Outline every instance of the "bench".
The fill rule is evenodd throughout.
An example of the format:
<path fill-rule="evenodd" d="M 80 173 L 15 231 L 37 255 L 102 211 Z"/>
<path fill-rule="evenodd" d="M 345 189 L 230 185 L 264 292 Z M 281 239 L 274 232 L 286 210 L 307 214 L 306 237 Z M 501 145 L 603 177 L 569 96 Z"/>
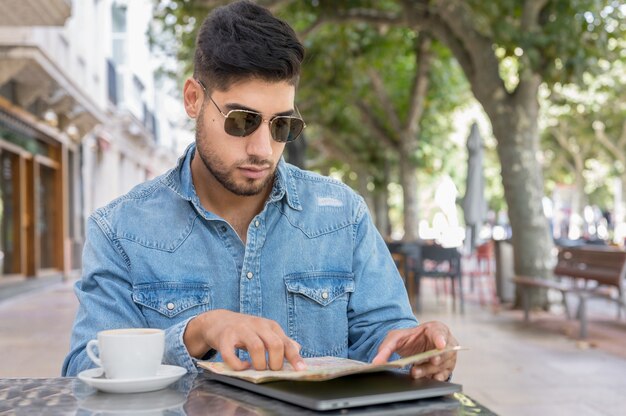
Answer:
<path fill-rule="evenodd" d="M 539 288 L 556 290 L 561 292 L 565 310 L 568 319 L 572 318 L 567 304 L 567 294 L 574 294 L 579 300 L 576 317 L 580 322 L 580 331 L 579 338 L 584 339 L 587 335 L 587 321 L 586 312 L 588 300 L 600 298 L 609 300 L 616 303 L 618 308 L 618 319 L 621 315 L 621 309 L 626 307 L 623 287 L 626 276 L 626 252 L 615 248 L 594 246 L 559 248 L 557 263 L 554 269 L 554 275 L 559 280 L 550 280 L 525 276 L 517 276 L 512 280 L 521 290 L 522 303 L 525 321 L 529 322 L 530 297 L 530 291 Z M 617 296 L 615 296 L 615 289 L 617 289 Z"/>

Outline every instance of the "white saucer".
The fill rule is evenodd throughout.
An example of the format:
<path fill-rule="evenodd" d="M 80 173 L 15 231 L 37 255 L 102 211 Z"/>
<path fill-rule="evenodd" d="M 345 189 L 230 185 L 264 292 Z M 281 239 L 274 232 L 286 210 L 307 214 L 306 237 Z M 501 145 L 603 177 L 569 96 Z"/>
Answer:
<path fill-rule="evenodd" d="M 103 376 L 103 371 L 100 367 L 83 371 L 78 374 L 78 379 L 95 388 L 102 391 L 112 393 L 133 393 L 148 392 L 163 389 L 174 382 L 187 373 L 187 370 L 179 366 L 161 365 L 156 376 L 147 378 L 129 379 L 108 379 Z"/>

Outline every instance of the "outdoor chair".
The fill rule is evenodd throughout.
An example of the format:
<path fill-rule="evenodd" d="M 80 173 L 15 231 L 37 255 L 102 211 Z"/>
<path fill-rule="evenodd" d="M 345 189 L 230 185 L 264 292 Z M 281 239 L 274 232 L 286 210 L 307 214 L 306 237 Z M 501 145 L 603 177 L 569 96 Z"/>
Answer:
<path fill-rule="evenodd" d="M 453 310 L 456 310 L 456 292 L 459 296 L 461 314 L 464 310 L 463 297 L 461 286 L 461 253 L 455 248 L 444 248 L 438 245 L 434 245 L 423 242 L 413 241 L 415 242 L 387 242 L 388 247 L 404 280 L 412 307 L 417 311 L 421 310 L 420 289 L 422 278 L 449 279 L 453 301 Z M 435 285 L 437 299 L 439 296 L 439 291 Z"/>
<path fill-rule="evenodd" d="M 449 285 L 452 298 L 453 311 L 456 311 L 456 298 L 458 293 L 460 308 L 460 312 L 464 314 L 464 306 L 462 282 L 461 259 L 461 254 L 458 249 L 453 247 L 449 248 L 442 247 L 438 245 L 421 245 L 419 251 L 418 257 L 416 258 L 415 273 L 416 284 L 418 300 L 418 311 L 421 307 L 421 283 L 424 278 L 441 279 L 449 279 Z M 437 287 L 435 286 L 437 298 L 439 294 Z"/>
<path fill-rule="evenodd" d="M 469 289 L 471 293 L 477 292 L 479 302 L 481 306 L 490 303 L 495 307 L 499 303 L 496 292 L 495 271 L 495 246 L 494 241 L 490 240 L 477 246 L 473 253 L 465 258 L 464 275 L 468 278 L 469 284 Z"/>

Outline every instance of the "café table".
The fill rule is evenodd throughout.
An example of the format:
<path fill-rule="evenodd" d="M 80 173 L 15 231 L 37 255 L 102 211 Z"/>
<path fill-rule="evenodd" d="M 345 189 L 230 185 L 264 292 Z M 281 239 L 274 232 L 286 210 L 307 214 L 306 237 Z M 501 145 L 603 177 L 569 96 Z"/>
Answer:
<path fill-rule="evenodd" d="M 0 379 L 0 415 L 185 415 L 189 416 L 204 415 L 246 416 L 295 415 L 439 415 L 495 415 L 491 411 L 464 394 L 460 393 L 442 397 L 331 411 L 317 412 L 249 392 L 211 380 L 206 373 L 187 375 L 166 389 L 147 393 L 125 394 L 101 393 L 74 377 L 44 378 L 8 378 Z"/>

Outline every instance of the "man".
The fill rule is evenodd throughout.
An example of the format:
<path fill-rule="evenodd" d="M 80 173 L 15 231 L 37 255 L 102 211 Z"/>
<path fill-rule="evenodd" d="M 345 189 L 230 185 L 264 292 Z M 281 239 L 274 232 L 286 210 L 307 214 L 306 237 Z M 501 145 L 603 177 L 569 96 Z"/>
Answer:
<path fill-rule="evenodd" d="M 75 286 L 80 305 L 73 331 L 71 350 L 63 365 L 63 375 L 73 375 L 92 366 L 84 347 L 102 329 L 129 327 L 154 327 L 166 330 L 165 362 L 195 371 L 197 359 L 223 360 L 234 369 L 280 369 L 286 359 L 297 369 L 305 368 L 303 357 L 332 355 L 379 363 L 387 361 L 394 353 L 404 356 L 457 344 L 447 328 L 439 323 L 416 324 L 402 281 L 383 241 L 375 229 L 362 198 L 341 183 L 289 165 L 281 158 L 286 142 L 295 140 L 305 126 L 295 104 L 295 92 L 304 51 L 293 30 L 266 10 L 250 2 L 239 2 L 217 9 L 207 17 L 198 34 L 194 74 L 184 85 L 184 105 L 189 116 L 196 119 L 196 139 L 173 170 L 140 186 L 90 215 L 83 258 L 83 278 Z M 457 357 L 450 353 L 411 368 L 413 377 L 449 378 Z"/>

